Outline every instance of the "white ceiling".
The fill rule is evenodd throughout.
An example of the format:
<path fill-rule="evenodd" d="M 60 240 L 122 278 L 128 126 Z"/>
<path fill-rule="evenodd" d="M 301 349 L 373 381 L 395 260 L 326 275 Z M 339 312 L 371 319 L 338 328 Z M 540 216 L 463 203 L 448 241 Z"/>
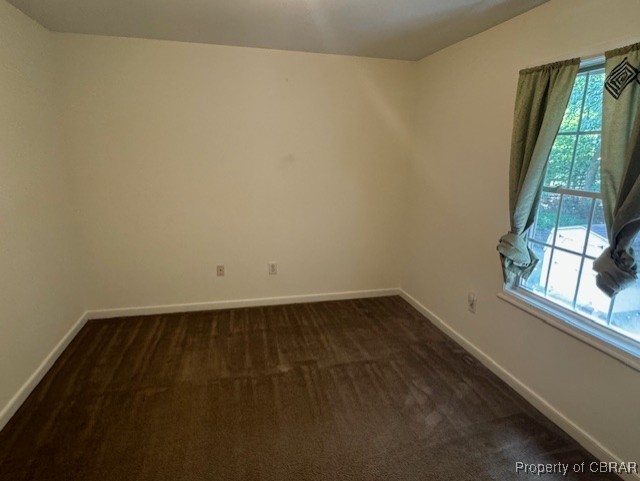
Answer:
<path fill-rule="evenodd" d="M 416 60 L 463 39 L 487 29 L 543 3 L 548 0 L 8 0 L 14 5 L 46 27 L 54 31 L 181 41 L 386 58 Z"/>

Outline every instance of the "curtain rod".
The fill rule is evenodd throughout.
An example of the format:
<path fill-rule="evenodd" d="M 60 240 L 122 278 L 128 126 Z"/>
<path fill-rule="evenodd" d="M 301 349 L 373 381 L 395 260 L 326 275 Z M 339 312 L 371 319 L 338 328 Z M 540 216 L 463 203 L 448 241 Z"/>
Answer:
<path fill-rule="evenodd" d="M 526 70 L 544 65 L 556 63 L 568 60 L 572 58 L 580 58 L 580 64 L 582 67 L 592 65 L 604 61 L 605 57 L 604 51 L 598 53 L 573 57 L 570 57 L 562 59 L 554 59 L 546 61 L 543 61 L 535 65 L 530 65 L 525 67 L 521 70 Z"/>
<path fill-rule="evenodd" d="M 538 66 L 557 62 L 577 57 L 581 58 L 581 63 L 593 62 L 596 60 L 604 59 L 605 52 L 636 43 L 640 41 L 634 34 L 634 38 L 623 37 L 609 40 L 592 46 L 592 51 L 583 55 L 577 54 L 572 55 L 569 52 L 565 58 L 557 58 L 543 59 L 535 65 L 528 65 L 521 68 L 523 69 L 533 68 Z"/>

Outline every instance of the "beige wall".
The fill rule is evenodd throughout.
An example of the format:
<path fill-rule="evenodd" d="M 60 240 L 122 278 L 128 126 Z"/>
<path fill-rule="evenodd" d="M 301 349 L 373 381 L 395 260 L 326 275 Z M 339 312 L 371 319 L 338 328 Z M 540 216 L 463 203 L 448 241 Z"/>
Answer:
<path fill-rule="evenodd" d="M 602 53 L 605 49 L 624 45 L 640 40 L 637 20 L 640 16 L 640 3 L 636 0 L 554 0 L 486 32 L 457 44 L 421 61 L 419 65 L 419 97 L 415 153 L 410 173 L 411 210 L 408 221 L 407 267 L 401 286 L 455 330 L 619 457 L 628 461 L 640 458 L 637 428 L 640 424 L 640 374 L 495 297 L 502 287 L 496 244 L 500 236 L 508 230 L 508 176 L 510 140 L 515 91 L 519 69 L 566 58 Z M 475 291 L 479 298 L 476 316 L 466 311 L 467 291 Z"/>
<path fill-rule="evenodd" d="M 3 419 L 3 409 L 53 349 L 84 311 L 84 299 L 78 273 L 77 234 L 74 230 L 69 193 L 69 174 L 60 147 L 60 133 L 56 109 L 56 94 L 50 33 L 2 0 L 0 6 L 0 426 Z"/>
<path fill-rule="evenodd" d="M 74 164 L 77 196 L 89 269 L 89 308 L 113 308 L 320 293 L 396 287 L 399 282 L 399 227 L 405 207 L 404 182 L 410 147 L 410 116 L 417 63 L 158 41 L 59 34 L 57 38 L 67 89 L 64 99 L 68 154 Z M 267 261 L 278 261 L 279 275 L 267 276 Z M 215 278 L 216 263 L 226 264 L 226 277 Z"/>

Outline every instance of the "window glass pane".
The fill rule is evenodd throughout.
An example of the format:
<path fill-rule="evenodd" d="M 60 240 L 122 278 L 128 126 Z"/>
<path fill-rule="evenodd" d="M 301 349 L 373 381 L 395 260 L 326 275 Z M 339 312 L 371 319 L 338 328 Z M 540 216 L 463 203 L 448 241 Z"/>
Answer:
<path fill-rule="evenodd" d="M 586 254 L 596 258 L 608 247 L 608 241 L 606 225 L 605 223 L 603 209 L 602 200 L 596 199 L 589 239 Z"/>
<path fill-rule="evenodd" d="M 596 273 L 593 269 L 593 260 L 589 259 L 585 259 L 576 303 L 576 310 L 579 312 L 605 324 L 607 319 L 611 300 L 596 286 Z"/>
<path fill-rule="evenodd" d="M 551 244 L 553 240 L 553 234 L 557 218 L 560 201 L 560 194 L 558 194 L 543 192 L 539 204 L 535 224 L 530 236 L 531 238 L 541 242 Z"/>
<path fill-rule="evenodd" d="M 604 71 L 594 71 L 589 74 L 589 77 L 580 130 L 583 131 L 592 131 L 601 130 L 602 116 L 602 100 L 605 74 Z"/>
<path fill-rule="evenodd" d="M 579 74 L 577 75 L 567 108 L 560 128 L 560 132 L 575 132 L 578 130 L 580 115 L 580 110 L 582 105 L 582 101 L 586 83 L 586 74 Z"/>
<path fill-rule="evenodd" d="M 601 142 L 601 134 L 587 134 L 585 135 L 580 135 L 578 139 L 575 158 L 570 181 L 570 188 L 577 190 L 583 190 L 595 192 L 600 192 L 600 177 L 599 173 Z"/>
<path fill-rule="evenodd" d="M 578 253 L 582 254 L 587 234 L 588 222 L 591 211 L 591 207 L 593 200 L 590 198 L 567 195 L 563 196 L 560 212 L 559 225 L 555 245 Z"/>
<path fill-rule="evenodd" d="M 544 185 L 548 187 L 567 187 L 573 158 L 573 153 L 576 139 L 576 135 L 561 135 L 557 136 L 551 151 L 548 161 L 547 169 L 545 177 Z"/>
<path fill-rule="evenodd" d="M 610 323 L 612 327 L 614 327 L 620 332 L 628 336 L 640 341 L 640 279 L 635 284 L 620 292 L 616 297 Z"/>
<path fill-rule="evenodd" d="M 527 280 L 522 283 L 523 287 L 538 294 L 544 295 L 549 262 L 544 262 L 545 257 L 548 257 L 551 250 L 551 247 L 542 246 L 538 244 L 530 243 L 530 247 L 538 257 L 539 261 L 535 269 Z"/>
<path fill-rule="evenodd" d="M 545 257 L 543 261 L 548 264 L 550 259 L 550 272 L 546 296 L 559 303 L 571 308 L 577 285 L 578 274 L 581 259 L 580 256 L 553 249 L 553 257 L 549 256 Z"/>

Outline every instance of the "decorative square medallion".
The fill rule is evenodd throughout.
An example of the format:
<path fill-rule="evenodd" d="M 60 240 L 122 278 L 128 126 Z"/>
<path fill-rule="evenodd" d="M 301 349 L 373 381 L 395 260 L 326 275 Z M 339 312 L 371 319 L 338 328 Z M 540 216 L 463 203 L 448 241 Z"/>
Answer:
<path fill-rule="evenodd" d="M 609 74 L 606 79 L 605 86 L 606 90 L 617 100 L 627 86 L 637 80 L 640 82 L 639 71 L 634 66 L 629 63 L 628 58 L 625 58 L 622 62 L 615 67 Z"/>

